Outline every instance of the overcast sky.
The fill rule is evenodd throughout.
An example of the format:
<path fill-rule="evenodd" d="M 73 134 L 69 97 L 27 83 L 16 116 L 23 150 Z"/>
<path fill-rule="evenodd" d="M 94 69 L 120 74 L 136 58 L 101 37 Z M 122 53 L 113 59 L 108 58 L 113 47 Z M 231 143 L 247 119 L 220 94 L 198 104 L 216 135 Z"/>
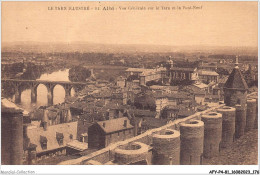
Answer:
<path fill-rule="evenodd" d="M 66 2 L 2 2 L 2 42 L 24 41 L 57 42 L 70 42 L 79 41 L 101 43 L 124 44 L 149 44 L 172 45 L 200 45 L 223 46 L 257 46 L 258 32 L 257 2 L 151 2 L 100 2 Z M 146 8 L 150 6 L 167 6 L 172 7 L 181 6 L 202 6 L 202 10 L 176 10 L 166 11 L 160 10 L 130 11 L 132 10 L 122 11 L 118 9 L 115 11 L 93 11 L 50 11 L 47 7 L 64 6 L 88 6 L 92 7 L 99 6 L 112 6 L 117 7 L 122 6 L 126 7 L 133 6 L 145 6 Z"/>

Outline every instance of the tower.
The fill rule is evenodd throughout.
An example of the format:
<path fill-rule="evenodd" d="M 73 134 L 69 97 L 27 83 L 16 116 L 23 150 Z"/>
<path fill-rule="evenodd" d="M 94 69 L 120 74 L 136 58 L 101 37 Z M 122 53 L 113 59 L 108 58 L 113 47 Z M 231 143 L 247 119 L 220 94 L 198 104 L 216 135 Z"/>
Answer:
<path fill-rule="evenodd" d="M 228 106 L 234 107 L 236 105 L 241 105 L 241 107 L 245 109 L 246 107 L 246 102 L 247 96 L 248 86 L 238 66 L 238 57 L 236 57 L 236 61 L 235 66 L 228 78 L 224 86 L 224 103 Z"/>
<path fill-rule="evenodd" d="M 167 61 L 166 64 L 166 75 L 168 83 L 170 83 L 172 81 L 171 78 L 171 69 L 173 66 L 173 61 L 171 60 L 171 56 L 170 56 Z"/>
<path fill-rule="evenodd" d="M 171 56 L 170 56 L 167 61 L 166 64 L 167 76 L 170 76 L 170 70 L 173 66 L 173 61 L 171 60 Z"/>
<path fill-rule="evenodd" d="M 4 165 L 19 165 L 23 164 L 23 115 L 22 110 L 16 108 L 12 108 L 5 105 L 4 105 L 2 101 L 1 122 L 2 126 L 1 131 L 1 164 Z"/>

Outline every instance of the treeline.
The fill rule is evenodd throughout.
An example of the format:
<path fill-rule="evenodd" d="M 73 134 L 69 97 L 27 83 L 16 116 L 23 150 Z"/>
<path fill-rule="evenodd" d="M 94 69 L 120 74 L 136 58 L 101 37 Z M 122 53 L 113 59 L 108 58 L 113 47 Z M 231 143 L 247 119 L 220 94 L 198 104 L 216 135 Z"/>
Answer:
<path fill-rule="evenodd" d="M 219 54 L 215 54 L 213 55 L 209 55 L 208 58 L 217 59 L 226 59 L 224 60 L 228 59 L 232 59 L 234 63 L 236 59 L 236 55 L 231 55 Z M 248 61 L 257 61 L 258 57 L 256 56 L 252 56 L 242 55 L 244 56 L 239 56 L 239 62 Z"/>
<path fill-rule="evenodd" d="M 25 63 L 27 64 L 21 63 L 14 63 L 12 64 L 3 64 L 1 70 L 2 78 L 16 78 L 28 80 L 34 80 L 40 78 L 41 74 L 43 74 L 44 73 L 46 69 L 45 67 L 40 65 L 36 65 L 32 63 Z"/>

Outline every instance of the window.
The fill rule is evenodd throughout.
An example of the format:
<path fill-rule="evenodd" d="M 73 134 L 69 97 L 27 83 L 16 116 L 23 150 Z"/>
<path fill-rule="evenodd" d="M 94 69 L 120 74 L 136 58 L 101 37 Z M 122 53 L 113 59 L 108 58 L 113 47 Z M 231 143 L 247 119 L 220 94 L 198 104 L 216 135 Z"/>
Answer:
<path fill-rule="evenodd" d="M 131 133 L 131 130 L 129 130 L 129 133 Z"/>
<path fill-rule="evenodd" d="M 40 136 L 40 141 L 42 149 L 45 150 L 47 149 L 47 138 L 44 136 Z"/>
<path fill-rule="evenodd" d="M 63 139 L 59 139 L 61 140 L 58 140 L 58 143 L 60 146 L 63 145 Z"/>
<path fill-rule="evenodd" d="M 60 146 L 63 145 L 63 137 L 64 139 L 63 133 L 56 132 L 56 137 L 57 141 Z"/>
<path fill-rule="evenodd" d="M 47 142 L 43 143 L 42 142 L 41 146 L 43 150 L 46 150 L 47 148 Z"/>
<path fill-rule="evenodd" d="M 73 139 L 73 135 L 71 133 L 70 136 L 69 136 L 71 140 Z"/>
<path fill-rule="evenodd" d="M 120 132 L 118 132 L 118 136 L 120 136 Z"/>

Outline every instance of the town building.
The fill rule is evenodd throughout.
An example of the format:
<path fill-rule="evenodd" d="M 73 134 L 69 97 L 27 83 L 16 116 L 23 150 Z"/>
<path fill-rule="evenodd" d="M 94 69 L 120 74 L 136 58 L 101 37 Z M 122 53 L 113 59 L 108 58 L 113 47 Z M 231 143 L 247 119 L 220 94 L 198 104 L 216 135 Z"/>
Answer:
<path fill-rule="evenodd" d="M 199 80 L 203 82 L 204 83 L 208 84 L 212 82 L 218 83 L 219 78 L 219 74 L 217 72 L 213 71 L 203 70 L 199 70 L 198 72 Z"/>
<path fill-rule="evenodd" d="M 73 122 L 65 123 L 54 125 L 49 126 L 44 124 L 44 126 L 42 127 L 33 126 L 33 125 L 27 127 L 26 132 L 29 139 L 31 143 L 36 145 L 36 160 L 40 160 L 43 159 L 57 155 L 66 155 L 66 150 L 67 144 L 77 139 L 77 124 L 78 126 L 77 120 Z"/>
<path fill-rule="evenodd" d="M 111 144 L 120 141 L 130 138 L 134 136 L 134 128 L 135 127 L 130 124 L 130 120 L 126 117 L 123 117 L 119 118 L 97 122 L 88 128 L 88 144 L 89 148 L 96 148 L 98 149 L 106 147 Z"/>
<path fill-rule="evenodd" d="M 202 61 L 199 67 L 199 69 L 211 71 L 216 71 L 217 69 L 217 64 L 215 63 L 205 63 Z"/>
<path fill-rule="evenodd" d="M 144 72 L 149 72 L 154 70 L 152 69 L 138 68 L 128 68 L 126 71 L 128 77 L 132 75 L 134 75 L 138 77 L 138 79 L 140 75 Z"/>
<path fill-rule="evenodd" d="M 140 80 L 137 82 L 141 85 L 145 85 L 149 82 L 155 81 L 159 81 L 162 80 L 163 77 L 166 69 L 162 67 L 158 67 L 154 69 L 135 68 L 129 68 L 126 70 L 128 78 L 129 77 L 136 77 L 136 79 L 135 80 L 131 80 L 133 81 Z"/>
<path fill-rule="evenodd" d="M 169 59 L 166 63 L 166 72 L 165 76 L 167 77 L 169 83 L 171 84 L 174 82 L 184 82 L 184 81 L 193 83 L 194 82 L 198 81 L 198 73 L 197 64 L 192 62 L 183 62 L 174 64 L 172 60 L 169 57 Z"/>
<path fill-rule="evenodd" d="M 152 91 L 157 92 L 173 93 L 177 93 L 179 88 L 177 87 L 179 86 L 163 86 L 157 85 L 153 85 L 149 87 Z"/>
<path fill-rule="evenodd" d="M 146 85 L 146 83 L 153 81 L 157 81 L 162 80 L 163 76 L 162 72 L 166 71 L 165 70 L 165 68 L 161 67 L 160 68 L 156 68 L 151 71 L 147 71 L 141 72 L 143 73 L 139 75 L 140 77 L 140 85 Z"/>
<path fill-rule="evenodd" d="M 170 80 L 175 80 L 180 81 L 185 80 L 192 81 L 194 82 L 198 80 L 198 73 L 197 68 L 184 68 L 174 67 L 170 69 Z"/>
<path fill-rule="evenodd" d="M 126 84 L 126 78 L 121 76 L 117 78 L 116 81 L 116 85 L 121 88 L 124 88 Z"/>

